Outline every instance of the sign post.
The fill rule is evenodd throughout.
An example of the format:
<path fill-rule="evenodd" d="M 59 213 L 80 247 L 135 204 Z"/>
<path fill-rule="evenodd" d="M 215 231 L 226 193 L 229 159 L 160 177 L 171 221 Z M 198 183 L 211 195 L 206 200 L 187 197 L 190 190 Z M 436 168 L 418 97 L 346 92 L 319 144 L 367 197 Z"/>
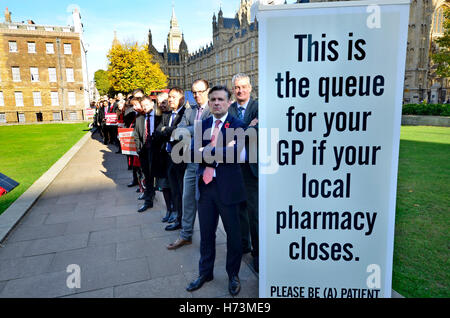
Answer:
<path fill-rule="evenodd" d="M 265 6 L 260 6 L 257 15 L 259 27 L 259 140 L 260 176 L 259 180 L 260 246 L 260 297 L 327 298 L 352 298 L 391 297 L 393 251 L 399 145 L 409 12 L 409 0 L 387 1 L 362 1 Z"/>

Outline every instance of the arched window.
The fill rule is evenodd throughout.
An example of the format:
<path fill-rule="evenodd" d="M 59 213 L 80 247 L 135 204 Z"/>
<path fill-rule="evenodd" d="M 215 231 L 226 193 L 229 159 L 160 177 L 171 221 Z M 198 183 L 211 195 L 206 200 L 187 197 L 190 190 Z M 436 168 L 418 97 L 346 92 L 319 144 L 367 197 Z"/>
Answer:
<path fill-rule="evenodd" d="M 433 17 L 433 26 L 432 30 L 433 34 L 443 34 L 444 30 L 444 6 L 442 6 L 435 10 Z"/>

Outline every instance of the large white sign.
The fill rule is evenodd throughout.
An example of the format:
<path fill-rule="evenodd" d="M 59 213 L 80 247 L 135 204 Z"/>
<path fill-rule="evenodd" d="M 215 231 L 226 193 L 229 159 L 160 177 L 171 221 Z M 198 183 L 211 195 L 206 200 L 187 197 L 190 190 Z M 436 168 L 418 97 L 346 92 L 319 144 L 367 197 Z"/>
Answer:
<path fill-rule="evenodd" d="M 313 297 L 342 298 L 391 297 L 391 291 L 398 157 L 409 10 L 409 1 L 398 0 L 394 1 L 363 1 L 266 6 L 260 6 L 258 11 L 259 35 L 260 203 L 260 297 Z"/>

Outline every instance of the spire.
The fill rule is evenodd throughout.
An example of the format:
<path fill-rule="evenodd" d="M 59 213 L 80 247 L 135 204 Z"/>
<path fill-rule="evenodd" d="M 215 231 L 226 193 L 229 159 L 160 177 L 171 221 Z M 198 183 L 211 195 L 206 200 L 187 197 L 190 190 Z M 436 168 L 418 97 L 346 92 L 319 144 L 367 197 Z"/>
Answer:
<path fill-rule="evenodd" d="M 182 56 L 183 60 L 188 54 L 188 48 L 184 38 L 184 34 L 182 34 L 182 38 L 179 48 L 179 52 Z"/>
<path fill-rule="evenodd" d="M 149 48 L 152 44 L 152 36 L 151 29 L 149 29 L 148 36 L 148 42 Z"/>
<path fill-rule="evenodd" d="M 6 9 L 4 13 L 5 17 L 5 21 L 6 23 L 10 23 L 12 22 L 11 17 L 11 11 L 10 13 L 7 6 Z"/>
<path fill-rule="evenodd" d="M 222 8 L 220 5 L 220 9 L 218 13 L 218 23 L 219 27 L 223 27 L 223 23 L 224 21 Z"/>
<path fill-rule="evenodd" d="M 120 43 L 117 38 L 117 32 L 118 31 L 114 30 L 114 38 L 112 44 L 113 47 L 117 45 L 120 45 Z"/>
<path fill-rule="evenodd" d="M 250 10 L 252 3 L 251 1 L 243 0 L 241 0 L 240 6 L 238 11 L 236 15 L 236 18 L 239 19 L 240 24 L 246 26 L 244 25 L 248 25 L 250 22 Z"/>
<path fill-rule="evenodd" d="M 172 4 L 172 15 L 170 23 L 172 29 L 173 27 L 177 28 L 178 26 L 178 22 L 175 12 L 174 8 L 174 4 Z"/>
<path fill-rule="evenodd" d="M 170 29 L 167 40 L 168 44 L 168 49 L 170 53 L 178 53 L 180 44 L 182 39 L 182 34 L 178 24 L 178 22 L 175 13 L 174 6 L 173 4 L 172 11 L 172 15 L 170 23 Z"/>

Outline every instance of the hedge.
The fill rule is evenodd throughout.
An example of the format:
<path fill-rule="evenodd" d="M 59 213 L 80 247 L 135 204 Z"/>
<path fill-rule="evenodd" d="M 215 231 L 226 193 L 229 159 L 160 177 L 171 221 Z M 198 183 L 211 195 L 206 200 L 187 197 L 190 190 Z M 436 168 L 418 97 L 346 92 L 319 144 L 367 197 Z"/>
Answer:
<path fill-rule="evenodd" d="M 423 115 L 446 116 L 450 116 L 450 104 L 429 104 L 424 103 L 420 104 L 407 104 L 403 105 L 402 112 L 403 115 Z"/>

